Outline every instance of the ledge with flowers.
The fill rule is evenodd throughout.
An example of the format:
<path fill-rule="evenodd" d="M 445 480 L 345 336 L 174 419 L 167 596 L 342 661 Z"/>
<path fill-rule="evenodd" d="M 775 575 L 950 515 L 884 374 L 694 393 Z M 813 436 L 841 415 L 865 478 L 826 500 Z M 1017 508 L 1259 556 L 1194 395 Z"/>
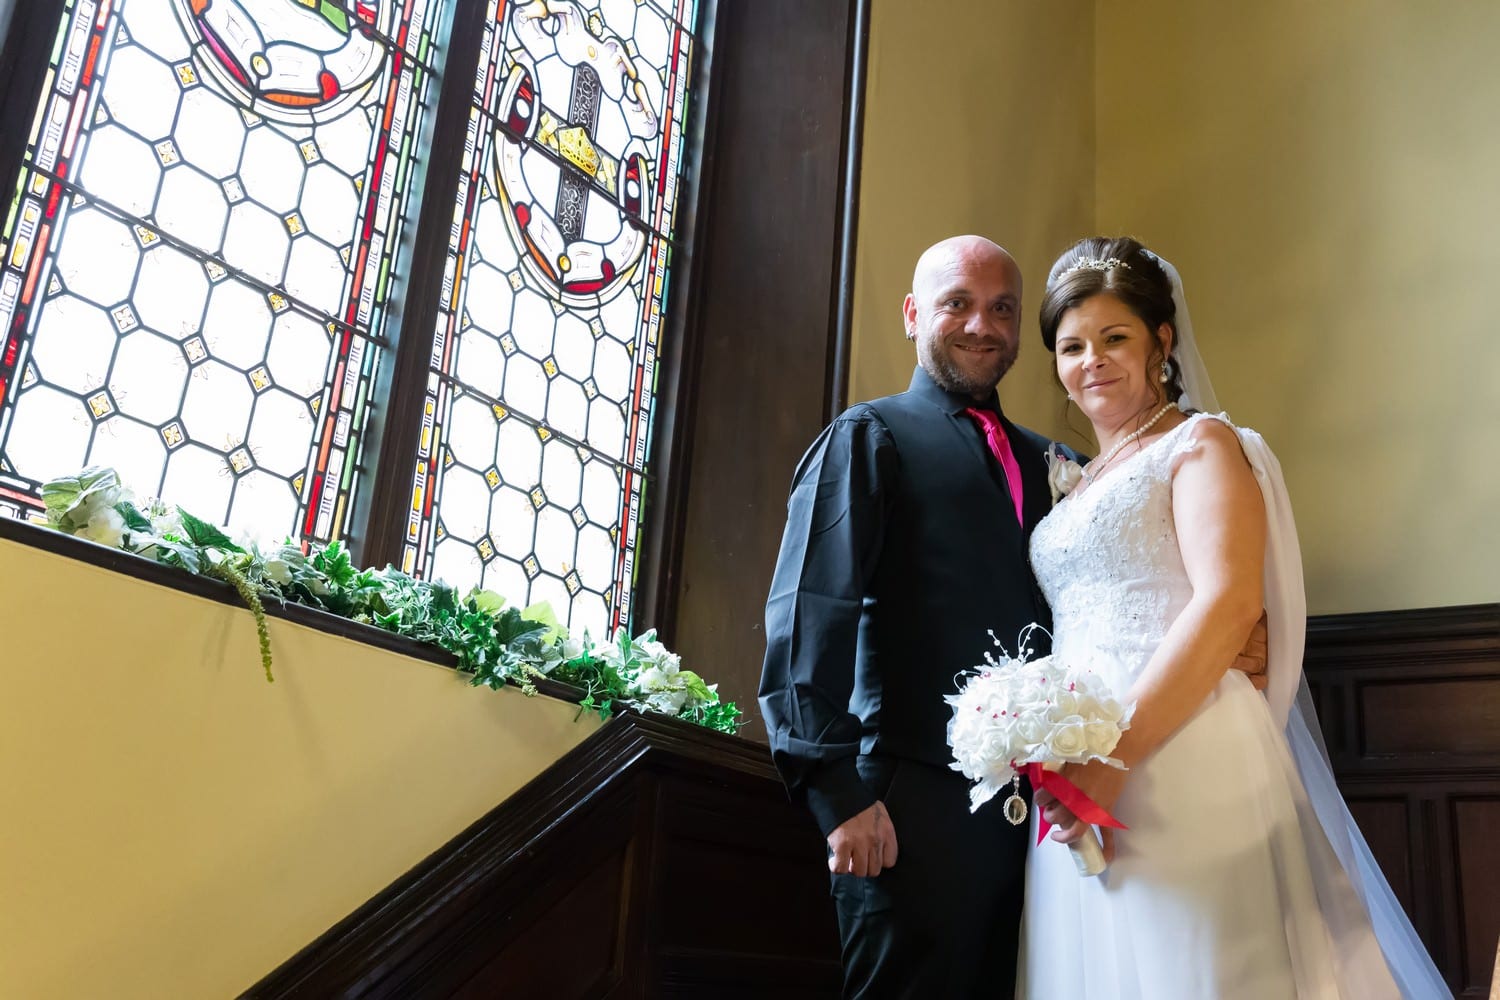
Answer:
<path fill-rule="evenodd" d="M 554 682 L 581 693 L 580 708 L 606 717 L 625 709 L 649 711 L 731 734 L 737 730 L 741 713 L 734 703 L 720 700 L 715 686 L 680 665 L 680 658 L 657 640 L 654 629 L 633 637 L 622 628 L 607 642 L 570 634 L 546 602 L 520 609 L 495 592 L 477 588 L 464 593 L 442 582 L 417 579 L 389 566 L 382 570 L 358 569 L 339 541 L 307 552 L 290 543 L 267 546 L 250 539 L 236 539 L 225 529 L 157 499 L 138 497 L 107 467 L 94 467 L 47 482 L 41 490 L 49 527 L 178 571 L 229 583 L 254 617 L 266 681 L 274 682 L 274 664 L 266 621 L 266 604 L 304 606 L 447 651 L 474 685 L 497 689 L 513 684 L 529 695 Z"/>

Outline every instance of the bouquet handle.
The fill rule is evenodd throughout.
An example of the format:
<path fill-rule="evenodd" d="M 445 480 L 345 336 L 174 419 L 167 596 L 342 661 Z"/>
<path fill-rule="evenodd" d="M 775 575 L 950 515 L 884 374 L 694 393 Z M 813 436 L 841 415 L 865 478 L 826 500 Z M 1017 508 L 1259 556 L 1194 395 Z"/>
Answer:
<path fill-rule="evenodd" d="M 1088 824 L 1082 837 L 1068 845 L 1080 877 L 1093 877 L 1102 874 L 1108 866 L 1096 826 L 1104 825 L 1119 829 L 1126 829 L 1125 825 L 1090 799 L 1060 773 L 1060 763 L 1030 763 L 1024 768 L 1034 790 L 1047 789 L 1077 816 Z M 1043 817 L 1039 822 L 1037 841 L 1039 845 L 1052 826 Z"/>
<path fill-rule="evenodd" d="M 1080 877 L 1093 877 L 1102 874 L 1108 866 L 1097 830 L 1091 825 L 1086 828 L 1082 837 L 1068 845 L 1078 873 Z"/>

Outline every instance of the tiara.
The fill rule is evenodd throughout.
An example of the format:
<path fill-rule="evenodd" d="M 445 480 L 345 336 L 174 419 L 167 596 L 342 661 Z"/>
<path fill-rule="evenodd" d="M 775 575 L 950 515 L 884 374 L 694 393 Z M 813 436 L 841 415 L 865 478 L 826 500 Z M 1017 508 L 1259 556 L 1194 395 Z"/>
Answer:
<path fill-rule="evenodd" d="M 1062 272 L 1058 277 L 1064 277 L 1077 271 L 1084 270 L 1092 270 L 1104 272 L 1117 268 L 1129 270 L 1130 266 L 1119 258 L 1111 257 L 1106 259 L 1088 258 L 1080 260 Z"/>

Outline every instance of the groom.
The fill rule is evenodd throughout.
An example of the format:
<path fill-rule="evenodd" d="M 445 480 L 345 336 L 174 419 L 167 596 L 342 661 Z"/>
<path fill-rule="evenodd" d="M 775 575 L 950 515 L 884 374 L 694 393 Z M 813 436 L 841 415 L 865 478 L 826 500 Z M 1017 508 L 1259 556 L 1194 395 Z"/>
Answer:
<path fill-rule="evenodd" d="M 792 794 L 807 805 L 827 838 L 848 997 L 1008 997 L 1014 978 L 1027 828 L 1007 823 L 997 807 L 969 814 L 966 779 L 948 768 L 946 695 L 956 692 L 955 675 L 981 661 L 991 630 L 1012 649 L 1022 627 L 1050 619 L 1027 565 L 1027 538 L 1051 505 L 1044 456 L 1047 440 L 1004 419 L 994 388 L 1018 356 L 1021 289 L 1020 271 L 1006 250 L 979 236 L 945 239 L 921 255 L 903 308 L 907 337 L 915 341 L 918 365 L 907 392 L 849 408 L 819 438 L 797 468 L 781 550 L 767 605 L 767 651 L 759 697 L 776 763 Z"/>
<path fill-rule="evenodd" d="M 1014 654 L 1018 632 L 1033 621 L 1050 626 L 1050 615 L 1029 570 L 1026 542 L 1051 503 L 1044 454 L 1048 439 L 1010 423 L 1001 412 L 995 387 L 1017 358 L 1022 282 L 1018 267 L 1006 250 L 980 236 L 945 239 L 921 254 L 903 308 L 907 338 L 915 342 L 918 365 L 907 392 L 850 407 L 823 432 L 796 469 L 781 549 L 767 604 L 767 648 L 759 696 L 775 762 L 794 798 L 806 804 L 827 839 L 847 997 L 992 998 L 1009 996 L 1014 982 L 1028 826 L 1010 826 L 996 805 L 969 813 L 966 778 L 948 768 L 946 694 L 957 692 L 955 677 L 991 650 L 990 629 Z"/>

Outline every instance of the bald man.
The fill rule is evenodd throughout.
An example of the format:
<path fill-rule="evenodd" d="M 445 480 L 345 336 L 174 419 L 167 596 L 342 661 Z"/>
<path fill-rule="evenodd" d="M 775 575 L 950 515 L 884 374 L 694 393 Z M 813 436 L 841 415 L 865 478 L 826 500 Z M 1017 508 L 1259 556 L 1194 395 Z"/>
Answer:
<path fill-rule="evenodd" d="M 1027 828 L 1008 824 L 997 807 L 969 813 L 966 779 L 949 768 L 946 695 L 956 692 L 955 675 L 981 662 L 993 634 L 1013 640 L 1026 624 L 1051 620 L 1029 570 L 1026 541 L 1051 504 L 1044 455 L 1048 440 L 1005 419 L 995 388 L 1017 358 L 1022 282 L 1016 263 L 1004 249 L 980 236 L 945 239 L 920 256 L 903 308 L 906 336 L 915 342 L 917 366 L 907 392 L 850 407 L 825 430 L 798 465 L 789 501 L 787 525 L 766 609 L 768 645 L 759 697 L 777 766 L 794 797 L 807 805 L 827 839 L 833 893 L 840 922 L 846 997 L 1005 998 L 1012 992 Z"/>

